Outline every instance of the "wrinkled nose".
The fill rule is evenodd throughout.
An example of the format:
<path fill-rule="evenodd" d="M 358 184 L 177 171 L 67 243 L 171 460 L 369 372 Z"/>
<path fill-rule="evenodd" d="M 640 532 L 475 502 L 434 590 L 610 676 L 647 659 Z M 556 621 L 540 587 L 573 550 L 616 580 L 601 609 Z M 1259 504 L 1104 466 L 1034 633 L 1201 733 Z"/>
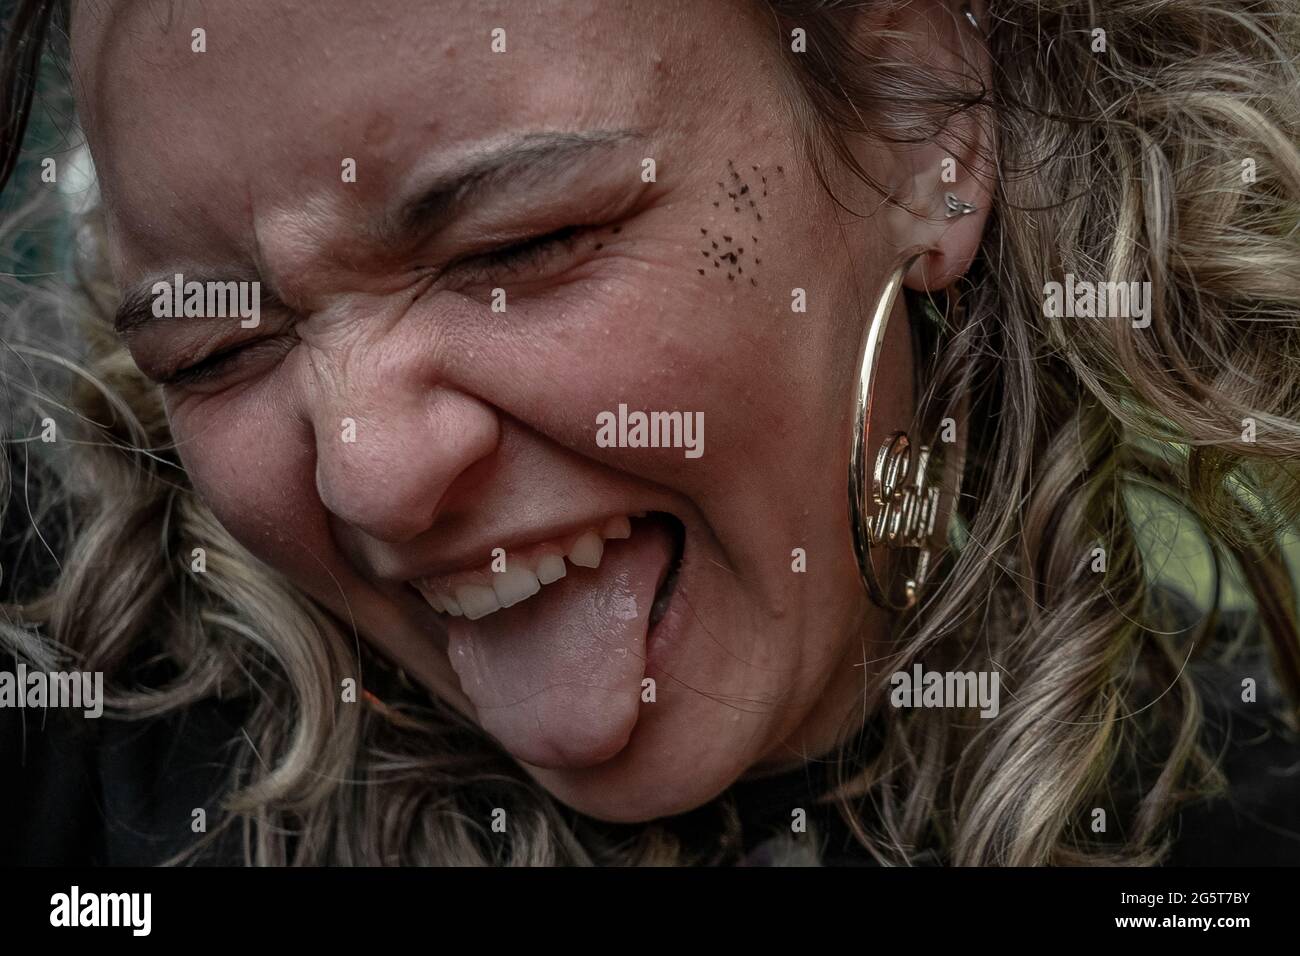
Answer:
<path fill-rule="evenodd" d="M 473 397 L 451 389 L 436 387 L 397 397 L 355 403 L 350 407 L 368 410 L 345 416 L 342 403 L 330 402 L 333 412 L 315 421 L 317 451 L 316 484 L 323 505 L 338 519 L 380 541 L 397 544 L 412 540 L 429 529 L 449 488 L 464 471 L 493 452 L 499 440 L 499 420 L 494 410 Z"/>

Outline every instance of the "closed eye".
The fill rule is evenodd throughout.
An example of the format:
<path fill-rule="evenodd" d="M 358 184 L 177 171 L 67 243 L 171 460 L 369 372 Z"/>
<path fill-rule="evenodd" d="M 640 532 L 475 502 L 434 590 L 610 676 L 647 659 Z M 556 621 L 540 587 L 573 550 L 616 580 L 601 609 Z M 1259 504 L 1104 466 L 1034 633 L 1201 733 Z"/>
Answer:
<path fill-rule="evenodd" d="M 575 251 L 576 240 L 588 231 L 589 227 L 567 226 L 555 231 L 516 242 L 454 262 L 445 271 L 456 283 L 476 284 L 494 281 L 504 274 L 519 274 L 530 270 L 539 271 L 564 255 L 572 255 Z M 266 338 L 240 344 L 217 352 L 167 375 L 159 383 L 165 386 L 189 386 L 216 379 L 268 345 L 276 344 L 276 338 Z"/>
<path fill-rule="evenodd" d="M 468 284 L 485 283 L 503 275 L 516 275 L 530 270 L 537 271 L 552 264 L 561 257 L 575 253 L 576 240 L 589 230 L 585 227 L 567 226 L 552 232 L 509 244 L 453 263 L 446 271 L 455 281 Z"/>
<path fill-rule="evenodd" d="M 161 386 L 168 387 L 194 385 L 215 379 L 270 347 L 283 353 L 293 342 L 286 343 L 287 336 L 275 336 L 242 343 L 215 353 L 187 366 L 178 369 L 158 381 Z"/>

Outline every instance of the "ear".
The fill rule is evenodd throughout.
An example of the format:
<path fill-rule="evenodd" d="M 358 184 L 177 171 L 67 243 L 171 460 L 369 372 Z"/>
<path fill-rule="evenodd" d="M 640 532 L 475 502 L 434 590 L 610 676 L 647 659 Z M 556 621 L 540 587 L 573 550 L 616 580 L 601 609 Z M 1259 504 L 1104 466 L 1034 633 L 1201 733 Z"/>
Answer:
<path fill-rule="evenodd" d="M 918 291 L 940 290 L 951 285 L 969 269 L 985 230 L 995 186 L 996 140 L 989 108 L 981 105 L 953 114 L 929 142 L 913 144 L 884 143 L 871 151 L 890 171 L 888 181 L 895 201 L 881 207 L 886 238 L 897 250 L 914 249 L 925 251 L 905 277 L 905 286 Z M 893 5 L 869 26 L 880 39 L 871 41 L 888 60 L 915 69 L 961 92 L 976 94 L 990 86 L 992 67 L 985 34 L 990 25 L 984 0 L 914 0 L 902 5 Z"/>

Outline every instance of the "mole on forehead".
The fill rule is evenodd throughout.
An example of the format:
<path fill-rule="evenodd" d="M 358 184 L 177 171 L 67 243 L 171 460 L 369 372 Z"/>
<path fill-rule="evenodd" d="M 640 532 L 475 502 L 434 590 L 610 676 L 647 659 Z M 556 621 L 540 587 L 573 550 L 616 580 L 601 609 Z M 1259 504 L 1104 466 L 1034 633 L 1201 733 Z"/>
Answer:
<path fill-rule="evenodd" d="M 729 158 L 722 178 L 717 180 L 711 207 L 717 211 L 709 226 L 699 225 L 700 253 L 707 264 L 696 268 L 699 275 L 708 276 L 711 272 L 728 282 L 746 282 L 753 287 L 758 288 L 757 266 L 761 266 L 760 235 L 769 192 L 785 175 L 784 165 L 768 167 L 757 164 L 739 165 Z"/>

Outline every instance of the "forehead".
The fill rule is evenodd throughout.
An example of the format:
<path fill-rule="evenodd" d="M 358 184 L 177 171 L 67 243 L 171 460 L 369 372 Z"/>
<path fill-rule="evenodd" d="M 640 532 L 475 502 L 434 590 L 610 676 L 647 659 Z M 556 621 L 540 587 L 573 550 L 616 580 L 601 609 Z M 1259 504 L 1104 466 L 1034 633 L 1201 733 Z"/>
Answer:
<path fill-rule="evenodd" d="M 312 182 L 338 181 L 342 160 L 356 160 L 358 199 L 404 173 L 417 151 L 447 150 L 517 131 L 663 125 L 669 114 L 678 134 L 725 112 L 719 80 L 747 62 L 738 40 L 756 21 L 752 4 L 728 0 L 656 0 L 651 14 L 640 0 L 374 0 L 222 0 L 217 4 L 182 0 L 82 0 L 74 10 L 72 40 L 79 107 L 112 218 L 156 229 L 168 207 L 183 198 L 190 214 L 222 216 L 235 196 L 252 207 L 285 200 Z M 204 52 L 196 52 L 195 30 L 202 30 Z"/>
<path fill-rule="evenodd" d="M 423 98 L 432 91 L 449 105 L 468 94 L 481 103 L 507 103 L 528 92 L 541 69 L 557 94 L 561 77 L 579 85 L 593 73 L 608 78 L 612 63 L 625 63 L 629 74 L 659 53 L 652 37 L 671 32 L 678 17 L 636 17 L 634 0 L 578 0 L 566 3 L 475 0 L 223 0 L 219 3 L 197 3 L 192 0 L 125 0 L 113 3 L 83 0 L 74 15 L 73 42 L 84 92 L 94 104 L 117 109 L 171 95 L 199 107 L 229 102 L 254 91 L 262 95 L 241 104 L 250 123 L 278 115 L 277 102 L 288 99 L 305 108 L 342 114 L 378 95 Z M 194 30 L 204 30 L 205 52 L 194 50 Z M 493 48 L 493 41 L 504 42 L 504 53 Z M 682 4 L 664 4 L 667 11 Z"/>

